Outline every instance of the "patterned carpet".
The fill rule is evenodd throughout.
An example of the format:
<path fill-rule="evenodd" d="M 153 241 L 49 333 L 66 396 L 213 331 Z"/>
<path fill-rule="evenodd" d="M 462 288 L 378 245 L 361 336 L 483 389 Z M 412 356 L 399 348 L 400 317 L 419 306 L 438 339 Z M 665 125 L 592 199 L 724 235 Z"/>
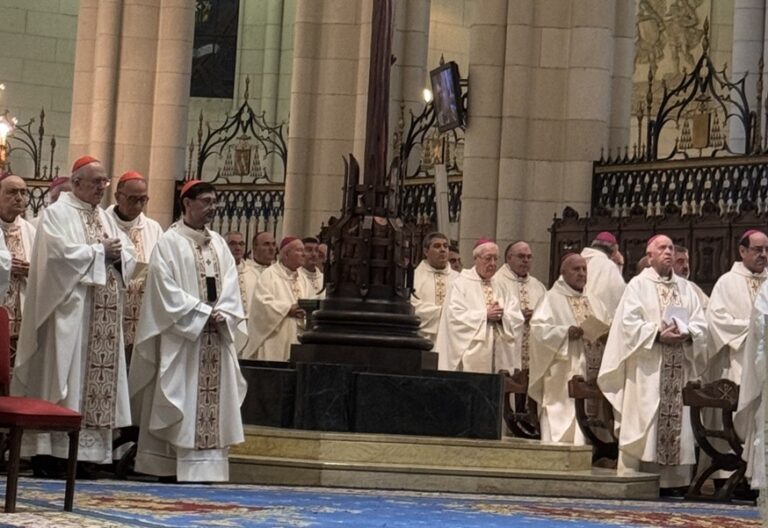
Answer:
<path fill-rule="evenodd" d="M 63 482 L 25 478 L 20 483 L 18 513 L 0 515 L 0 527 L 68 528 L 179 527 L 316 527 L 335 526 L 403 528 L 422 527 L 458 528 L 485 527 L 569 528 L 656 527 L 748 528 L 761 526 L 757 509 L 750 506 L 720 505 L 680 502 L 656 502 L 529 498 L 494 496 L 334 489 L 223 485 L 164 485 L 148 483 L 108 481 L 79 481 L 73 514 L 59 511 L 63 502 Z"/>

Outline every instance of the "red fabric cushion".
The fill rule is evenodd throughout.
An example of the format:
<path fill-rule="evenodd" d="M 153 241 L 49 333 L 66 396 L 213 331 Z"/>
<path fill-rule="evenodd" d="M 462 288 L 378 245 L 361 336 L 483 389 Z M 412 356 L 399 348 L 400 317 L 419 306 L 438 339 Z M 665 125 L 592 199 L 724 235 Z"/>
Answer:
<path fill-rule="evenodd" d="M 80 414 L 69 409 L 44 400 L 23 397 L 8 396 L 0 398 L 0 427 L 9 427 L 13 426 L 26 427 L 76 428 L 80 425 L 82 418 Z"/>

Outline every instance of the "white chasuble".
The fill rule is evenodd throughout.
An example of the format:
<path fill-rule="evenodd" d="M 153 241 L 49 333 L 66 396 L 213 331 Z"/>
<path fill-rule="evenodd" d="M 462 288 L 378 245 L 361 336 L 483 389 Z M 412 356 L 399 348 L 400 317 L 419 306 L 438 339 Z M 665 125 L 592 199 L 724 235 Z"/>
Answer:
<path fill-rule="evenodd" d="M 614 408 L 615 426 L 618 432 L 620 455 L 619 466 L 636 469 L 642 467 L 649 471 L 658 468 L 662 487 L 687 485 L 690 480 L 690 465 L 695 463 L 694 441 L 689 415 L 689 408 L 682 405 L 682 390 L 688 381 L 698 378 L 705 368 L 707 356 L 706 351 L 708 336 L 706 321 L 697 296 L 687 282 L 675 276 L 663 278 L 652 268 L 646 268 L 630 282 L 614 317 L 598 377 L 598 385 Z M 657 338 L 662 326 L 662 316 L 669 305 L 680 306 L 688 312 L 690 340 L 682 344 L 669 345 L 658 342 Z M 655 464 L 643 467 L 640 462 Z"/>
<path fill-rule="evenodd" d="M 6 245 L 11 257 L 25 262 L 29 262 L 36 232 L 36 227 L 19 215 L 13 222 L 9 223 L 0 220 L 0 227 L 4 234 Z M 3 305 L 8 311 L 10 323 L 10 335 L 12 340 L 18 338 L 23 312 L 23 306 L 26 294 L 27 282 L 27 277 L 19 276 L 11 276 L 8 289 L 5 295 Z"/>
<path fill-rule="evenodd" d="M 235 344 L 238 339 L 244 339 L 244 317 L 235 262 L 223 238 L 210 230 L 193 230 L 179 221 L 160 237 L 151 256 L 130 371 L 131 404 L 135 423 L 140 424 L 136 471 L 159 476 L 174 475 L 181 481 L 228 481 L 228 447 L 245 441 L 239 407 L 246 396 L 246 383 L 240 372 Z M 224 322 L 216 323 L 210 318 L 214 309 L 224 317 Z"/>
<path fill-rule="evenodd" d="M 419 263 L 414 272 L 414 284 L 411 302 L 416 316 L 420 317 L 420 326 L 419 331 L 422 336 L 430 340 L 434 345 L 437 339 L 438 328 L 444 302 L 449 286 L 459 274 L 448 265 L 441 269 L 432 268 L 425 258 Z"/>
<path fill-rule="evenodd" d="M 259 276 L 270 267 L 271 264 L 261 264 L 251 259 L 246 259 L 245 261 L 246 265 L 252 268 L 257 274 Z"/>
<path fill-rule="evenodd" d="M 590 298 L 572 288 L 560 277 L 553 287 L 544 295 L 531 320 L 531 352 L 528 395 L 538 402 L 542 441 L 564 442 L 583 446 L 586 442 L 576 420 L 574 400 L 568 395 L 568 382 L 577 374 L 588 380 L 596 377 L 602 356 L 603 346 L 600 342 L 592 343 L 583 338 L 570 340 L 568 335 L 570 326 L 580 326 L 590 315 L 604 322 L 610 318 L 599 300 Z"/>
<path fill-rule="evenodd" d="M 84 461 L 108 464 L 112 459 L 112 429 L 131 425 L 122 328 L 122 310 L 126 282 L 132 277 L 135 267 L 135 253 L 128 239 L 104 210 L 81 201 L 70 192 L 63 193 L 57 202 L 48 207 L 39 225 L 33 247 L 25 302 L 12 385 L 12 394 L 41 398 L 80 412 L 83 416 L 78 458 Z M 23 455 L 48 454 L 61 458 L 68 458 L 66 433 L 25 435 Z M 102 240 L 119 237 L 122 245 L 121 260 L 107 264 Z"/>
<path fill-rule="evenodd" d="M 309 281 L 313 288 L 317 298 L 323 299 L 325 298 L 324 285 L 324 275 L 320 267 L 316 267 L 315 271 L 310 271 L 303 267 L 299 268 L 299 272 Z"/>
<path fill-rule="evenodd" d="M 307 278 L 297 271 L 291 271 L 278 261 L 262 273 L 256 286 L 251 308 L 252 312 L 248 320 L 248 340 L 243 357 L 253 359 L 272 361 L 285 361 L 289 359 L 291 345 L 298 344 L 298 337 L 304 329 L 305 321 L 288 315 L 292 306 L 298 303 L 298 299 L 312 299 L 317 298 L 314 288 Z"/>
<path fill-rule="evenodd" d="M 600 300 L 609 314 L 614 313 L 624 292 L 626 285 L 618 267 L 603 250 L 592 248 L 584 248 L 580 255 L 587 260 L 587 281 L 585 292 L 590 298 L 595 298 Z"/>
<path fill-rule="evenodd" d="M 747 463 L 746 475 L 753 489 L 760 489 L 762 494 L 767 492 L 768 480 L 766 476 L 766 427 L 768 427 L 768 419 L 765 409 L 765 392 L 768 388 L 767 364 L 766 357 L 768 350 L 766 340 L 768 333 L 768 282 L 763 282 L 757 296 L 751 313 L 749 326 L 744 345 L 743 363 L 750 366 L 742 370 L 737 411 L 734 416 L 734 426 L 738 435 L 744 442 L 742 457 Z"/>
<path fill-rule="evenodd" d="M 135 278 L 130 281 L 127 286 L 123 317 L 124 321 L 124 336 L 126 347 L 133 346 L 136 327 L 138 322 L 146 275 L 145 269 L 155 245 L 163 232 L 162 228 L 159 223 L 141 213 L 133 220 L 127 221 L 120 218 L 115 209 L 115 204 L 107 208 L 107 212 L 112 215 L 119 228 L 124 232 L 131 242 L 136 252 L 137 260 L 144 271 L 137 273 Z"/>
<path fill-rule="evenodd" d="M 759 290 L 768 275 L 768 271 L 753 275 L 741 262 L 735 262 L 730 271 L 720 277 L 713 288 L 706 316 L 710 332 L 710 360 L 705 376 L 707 382 L 726 378 L 740 385 L 742 377 L 744 347 L 749 327 L 750 316 Z"/>
<path fill-rule="evenodd" d="M 543 298 L 547 290 L 543 283 L 528 273 L 525 277 L 521 277 L 514 273 L 505 263 L 497 272 L 495 277 L 501 280 L 503 284 L 510 288 L 517 300 L 521 310 L 535 310 L 539 303 Z M 520 348 L 515 350 L 515 364 L 519 363 L 523 370 L 529 369 L 530 351 L 530 323 L 524 323 Z"/>
<path fill-rule="evenodd" d="M 519 347 L 522 334 L 523 317 L 516 300 L 508 288 L 503 287 L 495 277 L 484 281 L 473 268 L 462 271 L 449 286 L 440 320 L 435 350 L 439 355 L 439 366 L 441 370 L 493 373 L 503 370 L 512 371 L 521 366 L 514 363 L 514 349 Z M 500 321 L 487 321 L 487 310 L 495 301 L 503 308 L 503 315 Z"/>

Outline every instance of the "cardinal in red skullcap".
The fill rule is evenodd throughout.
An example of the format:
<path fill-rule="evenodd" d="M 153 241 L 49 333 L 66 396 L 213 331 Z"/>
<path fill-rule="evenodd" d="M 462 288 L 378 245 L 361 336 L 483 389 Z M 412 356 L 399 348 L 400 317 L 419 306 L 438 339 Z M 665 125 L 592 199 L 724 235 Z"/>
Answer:
<path fill-rule="evenodd" d="M 179 481 L 223 482 L 229 479 L 228 449 L 243 440 L 243 428 L 239 408 L 245 397 L 246 386 L 238 364 L 238 355 L 247 341 L 244 308 L 237 265 L 225 239 L 208 226 L 216 207 L 216 188 L 208 182 L 193 181 L 185 184 L 181 194 L 182 218 L 159 237 L 149 258 L 130 371 L 131 392 L 141 433 L 138 441 L 135 469 L 139 472 L 161 477 L 174 477 Z M 144 188 L 145 182 L 135 172 L 122 175 L 118 187 L 127 193 Z M 204 422 L 214 428 L 200 436 Z"/>
<path fill-rule="evenodd" d="M 12 393 L 53 401 L 83 415 L 78 460 L 102 464 L 111 462 L 113 431 L 131 424 L 122 316 L 125 300 L 125 287 L 132 279 L 137 266 L 136 253 L 129 239 L 110 215 L 100 205 L 110 181 L 105 169 L 96 159 L 86 156 L 75 161 L 70 180 L 71 192 L 63 192 L 41 215 L 30 260 L 21 326 L 13 374 Z M 30 441 L 30 455 L 50 455 L 60 458 L 68 458 L 67 437 L 42 433 Z M 65 180 L 57 179 L 51 183 L 51 192 L 61 188 Z"/>
<path fill-rule="evenodd" d="M 112 216 L 119 227 L 131 242 L 142 268 L 146 266 L 157 242 L 164 231 L 158 222 L 148 217 L 144 211 L 149 199 L 147 182 L 143 175 L 136 171 L 126 171 L 119 178 L 114 193 L 115 203 L 107 208 L 107 212 Z M 132 350 L 138 320 L 137 315 L 140 311 L 146 275 L 142 274 L 128 283 L 126 291 L 126 301 L 123 312 L 124 320 L 124 337 L 126 349 L 130 352 Z"/>

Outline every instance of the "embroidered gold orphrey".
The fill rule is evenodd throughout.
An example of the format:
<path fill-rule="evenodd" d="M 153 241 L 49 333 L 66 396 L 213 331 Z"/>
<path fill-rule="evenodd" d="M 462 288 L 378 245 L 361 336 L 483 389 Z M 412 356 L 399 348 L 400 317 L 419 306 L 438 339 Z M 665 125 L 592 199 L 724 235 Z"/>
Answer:
<path fill-rule="evenodd" d="M 661 465 L 678 465 L 680 458 L 680 447 L 683 412 L 683 400 L 682 396 L 683 382 L 683 365 L 684 353 L 682 344 L 662 344 L 662 366 L 660 376 L 660 399 L 658 419 L 657 447 L 657 463 Z M 659 299 L 660 313 L 664 314 L 668 306 L 681 306 L 682 304 L 676 282 L 668 282 L 656 282 L 657 293 Z"/>
<path fill-rule="evenodd" d="M 85 393 L 83 404 L 84 427 L 90 429 L 99 429 L 114 428 L 118 369 L 121 358 L 120 338 L 122 313 L 117 272 L 113 266 L 108 266 L 106 286 L 93 286 L 93 296 L 90 332 L 87 351 L 85 379 Z M 95 244 L 106 238 L 98 210 L 90 211 L 80 210 L 81 219 L 85 228 L 86 237 L 89 244 Z"/>
<path fill-rule="evenodd" d="M 599 371 L 603 353 L 603 344 L 599 342 L 591 343 L 583 339 L 585 350 L 587 366 L 587 381 L 591 381 L 596 380 Z M 578 326 L 581 326 L 593 313 L 587 295 L 567 296 L 569 304 Z"/>
<path fill-rule="evenodd" d="M 125 347 L 133 346 L 145 284 L 145 277 L 142 278 L 130 280 L 127 286 L 124 315 L 123 319 L 124 323 L 123 330 Z M 129 237 L 137 253 L 137 262 L 147 263 L 145 255 L 142 234 L 142 230 L 133 226 L 129 231 Z"/>
<path fill-rule="evenodd" d="M 765 277 L 761 276 L 751 276 L 747 278 L 748 287 L 752 305 L 755 302 L 757 295 L 762 284 L 765 280 Z"/>
<path fill-rule="evenodd" d="M 21 301 L 20 297 L 22 288 L 27 279 L 12 274 L 7 292 L 4 299 L 3 304 L 8 310 L 10 327 L 9 326 L 11 339 L 18 337 L 22 318 L 21 309 Z M 22 239 L 22 235 L 20 227 L 13 225 L 7 229 L 3 228 L 7 247 L 12 257 L 24 261 L 28 261 Z"/>
<path fill-rule="evenodd" d="M 215 324 L 210 322 L 205 325 L 202 337 L 199 358 L 195 437 L 195 449 L 215 449 L 220 447 L 219 429 L 220 403 L 221 360 L 222 350 L 220 337 Z M 216 251 L 212 246 L 205 255 L 202 247 L 195 242 L 194 246 L 199 285 L 200 298 L 205 300 L 210 305 L 215 304 L 207 301 L 206 268 L 205 261 L 206 255 L 211 255 L 215 272 L 216 291 L 221 293 L 221 280 L 220 265 Z"/>
<path fill-rule="evenodd" d="M 247 300 L 245 278 L 246 264 L 242 261 L 237 267 L 239 286 L 241 300 L 244 312 L 246 317 L 248 316 L 247 309 Z"/>
<path fill-rule="evenodd" d="M 530 322 L 526 320 L 523 326 L 523 331 L 521 345 L 521 364 L 523 370 L 529 370 L 530 350 Z M 515 280 L 518 284 L 518 296 L 522 311 L 530 309 L 530 297 L 527 285 L 527 281 Z"/>

